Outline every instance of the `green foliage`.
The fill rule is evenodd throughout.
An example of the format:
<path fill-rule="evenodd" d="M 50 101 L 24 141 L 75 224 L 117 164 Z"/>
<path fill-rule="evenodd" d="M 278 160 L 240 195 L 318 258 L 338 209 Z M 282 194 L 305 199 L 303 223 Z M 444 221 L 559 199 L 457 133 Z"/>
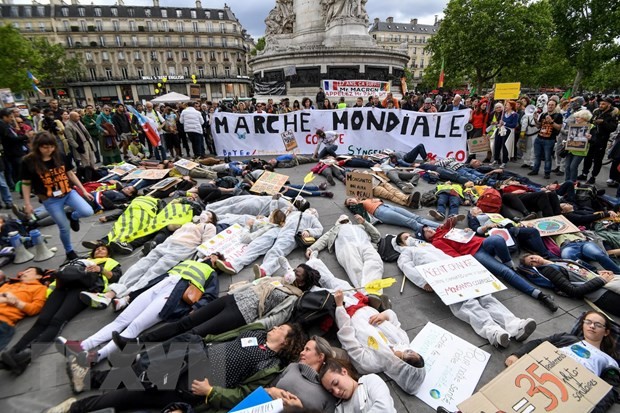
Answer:
<path fill-rule="evenodd" d="M 597 68 L 595 70 L 583 83 L 585 88 L 594 92 L 615 93 L 620 89 L 620 60 L 617 59 L 604 63 Z"/>
<path fill-rule="evenodd" d="M 28 70 L 33 71 L 40 63 L 40 57 L 30 42 L 21 35 L 18 30 L 9 25 L 0 26 L 0 58 L 0 87 L 5 88 L 10 88 L 14 92 L 20 92 L 26 90 L 31 89 L 31 82 L 27 75 Z"/>
<path fill-rule="evenodd" d="M 61 86 L 65 84 L 70 78 L 75 78 L 76 73 L 80 72 L 81 66 L 80 61 L 76 58 L 68 59 L 64 47 L 59 44 L 50 44 L 45 38 L 38 38 L 32 42 L 35 52 L 39 54 L 41 58 L 41 62 L 36 68 L 36 76 L 41 80 L 41 84 L 46 87 Z"/>
<path fill-rule="evenodd" d="M 446 87 L 450 81 L 449 73 L 463 75 L 472 80 L 478 90 L 489 84 L 508 67 L 530 65 L 535 64 L 546 47 L 547 41 L 552 31 L 551 8 L 546 0 L 535 2 L 524 0 L 450 0 L 445 10 L 445 17 L 436 35 L 430 41 L 427 47 L 433 54 L 433 68 L 440 64 L 441 58 L 445 58 Z"/>
<path fill-rule="evenodd" d="M 258 52 L 264 50 L 264 49 L 266 45 L 266 41 L 265 37 L 260 37 L 257 42 L 255 48 L 251 50 L 251 54 L 252 56 L 256 56 Z"/>

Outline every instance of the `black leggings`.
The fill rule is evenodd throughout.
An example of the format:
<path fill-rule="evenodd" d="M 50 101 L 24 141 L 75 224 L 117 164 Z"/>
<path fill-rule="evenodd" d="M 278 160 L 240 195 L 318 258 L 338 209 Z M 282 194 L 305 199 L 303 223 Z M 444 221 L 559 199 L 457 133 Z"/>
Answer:
<path fill-rule="evenodd" d="M 125 389 L 121 389 L 105 393 L 101 395 L 88 397 L 75 402 L 70 409 L 70 413 L 82 413 L 96 411 L 101 409 L 113 407 L 117 412 L 124 411 L 135 411 L 149 408 L 162 409 L 171 403 L 178 402 L 184 402 L 193 405 L 197 405 L 204 402 L 204 396 L 194 396 L 186 393 L 173 390 L 160 390 L 132 391 Z"/>
<path fill-rule="evenodd" d="M 88 306 L 82 303 L 79 298 L 79 294 L 85 288 L 63 287 L 59 285 L 48 298 L 41 311 L 37 320 L 30 330 L 26 332 L 22 338 L 17 342 L 13 348 L 16 351 L 21 351 L 29 347 L 33 343 L 51 343 L 59 333 L 64 325 Z M 42 345 L 39 351 L 43 350 Z M 36 355 L 33 350 L 33 357 Z"/>
<path fill-rule="evenodd" d="M 594 301 L 594 304 L 599 307 L 604 311 L 608 312 L 616 316 L 620 316 L 620 295 L 612 291 L 608 291 L 603 294 L 598 300 Z"/>
<path fill-rule="evenodd" d="M 141 335 L 140 338 L 144 343 L 153 342 L 161 342 L 180 334 L 190 331 L 194 334 L 204 337 L 209 334 L 217 334 L 232 330 L 247 324 L 237 305 L 233 295 L 226 295 L 215 300 L 175 322 L 171 323 L 167 323 L 149 333 Z"/>
<path fill-rule="evenodd" d="M 559 215 L 561 212 L 559 199 L 556 193 L 538 192 L 530 192 L 532 193 L 516 194 L 502 194 L 502 200 L 503 204 L 510 208 L 516 210 L 525 215 L 526 215 L 530 212 L 536 212 L 540 211 L 544 217 Z"/>

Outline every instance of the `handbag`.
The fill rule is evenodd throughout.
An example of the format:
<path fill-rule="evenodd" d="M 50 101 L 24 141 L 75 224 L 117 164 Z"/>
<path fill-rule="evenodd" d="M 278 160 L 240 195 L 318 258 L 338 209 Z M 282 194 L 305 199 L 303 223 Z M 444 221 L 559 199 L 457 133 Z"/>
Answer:
<path fill-rule="evenodd" d="M 296 322 L 303 324 L 309 323 L 323 318 L 328 316 L 334 319 L 335 317 L 336 304 L 333 296 L 328 290 L 320 290 L 316 291 L 306 291 L 296 302 L 292 319 Z"/>
<path fill-rule="evenodd" d="M 182 299 L 185 303 L 191 306 L 192 305 L 199 301 L 203 294 L 201 290 L 192 283 L 190 282 L 187 287 L 183 294 Z"/>
<path fill-rule="evenodd" d="M 59 281 L 64 285 L 73 285 L 79 287 L 88 288 L 95 287 L 99 279 L 101 279 L 100 274 L 93 272 L 87 272 L 82 264 L 71 264 L 65 266 L 56 273 L 55 279 Z"/>
<path fill-rule="evenodd" d="M 295 231 L 295 235 L 294 238 L 297 246 L 305 249 L 309 247 L 315 243 L 316 241 L 317 240 L 313 237 L 306 237 L 302 236 L 301 232 L 299 232 L 299 228 L 303 213 L 304 212 L 300 212 L 300 215 L 298 223 Z"/>

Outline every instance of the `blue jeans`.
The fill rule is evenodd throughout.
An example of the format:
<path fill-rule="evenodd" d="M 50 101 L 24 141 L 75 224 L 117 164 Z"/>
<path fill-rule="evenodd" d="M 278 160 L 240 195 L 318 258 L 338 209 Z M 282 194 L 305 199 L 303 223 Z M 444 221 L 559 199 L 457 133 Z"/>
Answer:
<path fill-rule="evenodd" d="M 578 172 L 578 168 L 584 157 L 582 156 L 575 155 L 570 152 L 567 153 L 565 160 L 565 180 L 577 181 Z"/>
<path fill-rule="evenodd" d="M 192 144 L 192 150 L 194 154 L 194 157 L 203 157 L 205 154 L 204 136 L 200 133 L 190 132 L 186 132 L 186 133 Z"/>
<path fill-rule="evenodd" d="M 421 230 L 424 225 L 436 228 L 440 225 L 436 222 L 425 219 L 403 208 L 385 204 L 381 204 L 375 211 L 374 216 L 385 224 L 388 224 L 410 228 L 416 232 Z"/>
<path fill-rule="evenodd" d="M 321 190 L 318 186 L 314 185 L 306 185 L 303 190 L 305 191 L 302 193 L 294 189 L 301 189 L 303 185 L 292 184 L 290 185 L 286 185 L 290 188 L 295 188 L 293 189 L 288 189 L 282 194 L 285 196 L 290 198 L 294 198 L 299 195 L 304 196 L 321 196 Z"/>
<path fill-rule="evenodd" d="M 472 168 L 466 167 L 461 167 L 456 171 L 458 175 L 459 175 L 463 177 L 470 181 L 475 182 L 483 179 L 487 176 L 485 174 L 476 170 Z"/>
<path fill-rule="evenodd" d="M 605 269 L 614 272 L 614 274 L 620 274 L 620 267 L 614 261 L 610 259 L 606 252 L 601 249 L 597 244 L 589 241 L 576 241 L 572 242 L 564 243 L 561 248 L 561 258 L 568 259 L 575 261 L 581 260 L 584 261 L 596 261 Z M 586 264 L 591 270 L 596 271 L 596 268 Z"/>
<path fill-rule="evenodd" d="M 164 147 L 162 143 L 160 146 L 153 148 L 153 152 L 157 160 L 163 160 L 167 159 L 167 155 L 165 147 Z"/>
<path fill-rule="evenodd" d="M 446 210 L 448 207 L 448 216 L 457 215 L 461 201 L 460 197 L 457 195 L 453 195 L 447 192 L 442 192 L 438 194 L 437 209 L 442 215 L 446 216 Z"/>
<path fill-rule="evenodd" d="M 530 284 L 513 270 L 506 265 L 504 263 L 511 263 L 511 257 L 505 242 L 500 236 L 489 236 L 483 243 L 480 249 L 474 254 L 474 258 L 478 261 L 490 272 L 498 278 L 502 279 L 510 285 L 522 292 L 533 297 L 537 297 L 541 292 Z M 495 257 L 496 255 L 503 263 L 500 263 Z"/>
<path fill-rule="evenodd" d="M 422 160 L 425 160 L 428 156 L 425 148 L 423 144 L 418 144 L 418 145 L 414 147 L 411 151 L 404 155 L 403 159 L 405 162 L 410 164 L 414 162 L 417 157 L 420 156 Z"/>
<path fill-rule="evenodd" d="M 2 198 L 2 200 L 6 203 L 11 203 L 13 202 L 10 190 L 7 183 L 4 172 L 0 172 L 0 194 Z"/>
<path fill-rule="evenodd" d="M 3 350 L 9 343 L 14 335 L 15 329 L 14 327 L 9 325 L 8 323 L 0 321 L 0 350 Z"/>
<path fill-rule="evenodd" d="M 94 213 L 92 208 L 74 189 L 66 195 L 59 198 L 49 198 L 43 202 L 43 205 L 54 221 L 58 225 L 60 233 L 60 238 L 67 254 L 73 250 L 70 237 L 70 226 L 64 208 L 66 204 L 74 210 L 71 214 L 72 219 L 77 220 L 81 218 L 90 216 Z"/>
<path fill-rule="evenodd" d="M 538 173 L 542 161 L 544 156 L 544 174 L 550 174 L 551 172 L 553 156 L 553 149 L 555 145 L 555 141 L 553 140 L 541 139 L 537 137 L 534 141 L 534 149 L 535 159 L 532 171 Z"/>
<path fill-rule="evenodd" d="M 537 229 L 528 227 L 510 227 L 508 231 L 521 249 L 523 247 L 545 258 L 556 258 L 547 248 L 544 244 L 539 232 Z"/>
<path fill-rule="evenodd" d="M 327 144 L 320 152 L 317 157 L 320 159 L 326 158 L 324 157 L 331 156 L 336 157 L 337 155 L 336 150 L 337 152 L 338 146 L 339 145 L 331 144 Z"/>

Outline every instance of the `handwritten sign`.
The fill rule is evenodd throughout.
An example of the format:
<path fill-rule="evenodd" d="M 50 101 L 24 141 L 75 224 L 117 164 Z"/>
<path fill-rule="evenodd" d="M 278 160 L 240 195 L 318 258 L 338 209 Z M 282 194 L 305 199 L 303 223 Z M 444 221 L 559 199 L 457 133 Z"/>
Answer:
<path fill-rule="evenodd" d="M 233 260 L 242 256 L 248 244 L 241 243 L 241 239 L 249 232 L 245 228 L 238 224 L 235 224 L 222 231 L 196 248 L 199 252 L 205 256 L 208 256 L 216 252 L 220 252 L 225 256 L 226 260 Z"/>
<path fill-rule="evenodd" d="M 130 172 L 137 169 L 137 167 L 136 166 L 129 163 L 122 163 L 124 164 L 116 165 L 112 170 L 111 168 L 111 172 L 117 175 L 122 176 L 123 176 Z"/>
<path fill-rule="evenodd" d="M 547 217 L 526 221 L 522 221 L 522 224 L 535 228 L 539 231 L 541 236 L 551 236 L 579 232 L 579 229 L 566 218 L 561 215 L 556 216 Z"/>
<path fill-rule="evenodd" d="M 470 398 L 459 404 L 458 408 L 464 413 L 494 412 L 498 411 L 513 412 L 537 412 L 578 413 L 589 412 L 610 390 L 611 386 L 595 375 L 583 365 L 573 359 L 571 353 L 587 351 L 580 343 L 576 343 L 568 348 L 560 350 L 548 342 L 544 342 L 528 354 L 521 358 Z M 575 356 L 584 358 L 584 354 Z"/>
<path fill-rule="evenodd" d="M 434 324 L 429 322 L 416 336 L 409 346 L 424 357 L 426 374 L 424 381 L 415 395 L 435 410 L 438 406 L 444 406 L 450 411 L 456 411 L 458 403 L 471 396 L 490 358 L 490 354 L 455 335 Z"/>
<path fill-rule="evenodd" d="M 347 173 L 346 180 L 346 196 L 353 196 L 359 198 L 373 198 L 373 190 L 372 175 L 368 174 L 361 173 L 355 172 Z"/>
<path fill-rule="evenodd" d="M 285 148 L 286 151 L 288 152 L 298 148 L 298 144 L 294 134 L 294 130 L 288 130 L 280 134 L 283 141 Z"/>
<path fill-rule="evenodd" d="M 139 179 L 154 180 L 159 180 L 165 178 L 168 174 L 170 170 L 168 169 L 137 169 L 122 178 L 123 182 L 124 181 Z"/>
<path fill-rule="evenodd" d="M 284 184 L 288 181 L 289 177 L 285 175 L 279 174 L 274 172 L 264 171 L 260 177 L 254 184 L 249 191 L 260 194 L 265 193 L 271 195 L 278 193 Z"/>
<path fill-rule="evenodd" d="M 184 159 L 179 159 L 178 161 L 174 163 L 175 166 L 187 170 L 188 172 L 195 168 L 199 166 L 199 164 L 190 160 Z M 182 169 L 181 172 L 183 172 Z"/>
<path fill-rule="evenodd" d="M 468 149 L 469 153 L 474 153 L 485 152 L 490 150 L 490 141 L 488 137 L 484 136 L 485 137 L 472 138 L 467 141 L 468 145 Z"/>
<path fill-rule="evenodd" d="M 494 97 L 496 100 L 513 99 L 518 99 L 521 92 L 520 83 L 496 83 L 495 86 Z"/>
<path fill-rule="evenodd" d="M 154 190 L 161 190 L 168 189 L 182 181 L 182 179 L 180 178 L 174 177 L 170 177 L 162 180 L 152 185 L 149 189 L 153 191 Z"/>
<path fill-rule="evenodd" d="M 470 299 L 497 292 L 507 288 L 492 274 L 474 258 L 470 255 L 466 255 L 459 257 L 453 258 L 419 266 L 417 268 L 419 272 L 446 305 L 454 304 Z"/>

